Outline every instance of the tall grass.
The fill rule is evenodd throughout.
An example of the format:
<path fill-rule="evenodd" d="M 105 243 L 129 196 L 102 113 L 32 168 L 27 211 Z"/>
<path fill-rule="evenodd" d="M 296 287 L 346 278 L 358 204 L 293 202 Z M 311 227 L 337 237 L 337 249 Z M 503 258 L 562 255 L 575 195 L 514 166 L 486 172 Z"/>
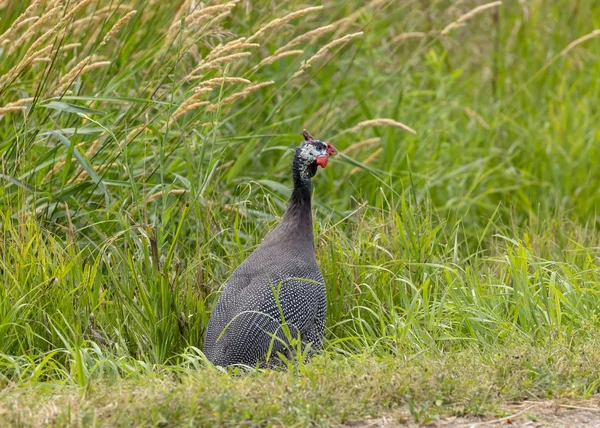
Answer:
<path fill-rule="evenodd" d="M 90 379 L 145 374 L 166 367 L 202 365 L 201 343 L 211 306 L 231 270 L 247 256 L 282 214 L 288 194 L 291 153 L 303 127 L 347 152 L 315 177 L 314 199 L 318 258 L 326 279 L 329 297 L 327 341 L 332 352 L 398 356 L 518 343 L 535 346 L 598 335 L 600 296 L 596 219 L 598 179 L 598 109 L 600 40 L 597 36 L 599 5 L 591 0 L 574 4 L 450 2 L 332 1 L 315 8 L 293 0 L 276 6 L 261 2 L 116 2 L 83 1 L 0 2 L 0 130 L 2 227 L 0 257 L 0 380 L 64 379 L 85 385 Z"/>

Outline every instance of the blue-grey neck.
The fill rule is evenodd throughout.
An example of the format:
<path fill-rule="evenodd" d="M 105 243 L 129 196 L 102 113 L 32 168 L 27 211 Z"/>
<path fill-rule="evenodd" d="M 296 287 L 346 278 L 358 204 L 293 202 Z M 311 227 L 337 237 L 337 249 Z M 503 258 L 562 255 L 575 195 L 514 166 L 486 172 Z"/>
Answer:
<path fill-rule="evenodd" d="M 299 154 L 299 149 L 297 149 L 292 165 L 293 189 L 286 212 L 280 224 L 277 228 L 278 229 L 292 235 L 299 241 L 310 241 L 311 246 L 314 250 L 311 202 L 311 177 L 315 175 L 317 166 L 315 165 L 307 165 L 305 160 Z"/>

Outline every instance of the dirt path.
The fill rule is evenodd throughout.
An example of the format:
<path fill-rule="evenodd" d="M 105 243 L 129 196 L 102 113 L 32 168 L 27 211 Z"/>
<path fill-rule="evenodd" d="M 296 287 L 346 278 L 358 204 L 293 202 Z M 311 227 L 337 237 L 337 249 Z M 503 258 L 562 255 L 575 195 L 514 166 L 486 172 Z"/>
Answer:
<path fill-rule="evenodd" d="M 536 427 L 553 428 L 566 427 L 570 428 L 589 427 L 600 427 L 600 399 L 584 401 L 578 401 L 573 403 L 558 401 L 532 401 L 515 404 L 508 404 L 502 407 L 503 412 L 506 416 L 494 418 L 490 417 L 446 417 L 438 421 L 433 421 L 419 426 L 432 427 L 459 427 L 464 428 L 509 426 L 514 427 Z M 362 428 L 371 427 L 397 427 L 411 425 L 420 425 L 409 422 L 413 419 L 407 416 L 406 421 L 397 418 L 385 417 L 348 423 L 343 426 Z"/>

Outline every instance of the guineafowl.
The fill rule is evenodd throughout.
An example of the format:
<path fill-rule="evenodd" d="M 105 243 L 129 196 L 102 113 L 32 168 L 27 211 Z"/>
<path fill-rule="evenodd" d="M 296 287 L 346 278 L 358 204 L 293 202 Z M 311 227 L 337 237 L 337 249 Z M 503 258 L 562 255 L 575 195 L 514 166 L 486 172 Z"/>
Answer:
<path fill-rule="evenodd" d="M 221 366 L 240 364 L 251 366 L 266 366 L 279 354 L 290 356 L 288 338 L 299 338 L 302 346 L 308 345 L 308 355 L 322 347 L 327 306 L 324 279 L 315 257 L 311 205 L 311 178 L 316 174 L 318 165 L 325 169 L 329 157 L 338 153 L 330 143 L 317 140 L 304 129 L 303 134 L 304 140 L 296 150 L 292 164 L 293 190 L 288 207 L 281 222 L 271 231 L 260 245 L 234 271 L 225 286 L 210 317 L 204 343 L 204 353 L 213 364 Z"/>

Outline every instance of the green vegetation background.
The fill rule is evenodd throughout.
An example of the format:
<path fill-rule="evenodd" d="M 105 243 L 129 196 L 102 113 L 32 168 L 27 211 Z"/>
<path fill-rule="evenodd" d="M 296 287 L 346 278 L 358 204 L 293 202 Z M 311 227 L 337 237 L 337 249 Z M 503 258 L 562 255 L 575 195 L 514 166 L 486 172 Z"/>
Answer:
<path fill-rule="evenodd" d="M 220 286 L 282 216 L 289 193 L 291 156 L 304 128 L 343 152 L 313 179 L 317 254 L 328 288 L 327 353 L 298 375 L 319 378 L 319 370 L 351 370 L 348 361 L 361 357 L 357 367 L 409 367 L 416 360 L 430 358 L 443 366 L 455 355 L 473 355 L 474 363 L 488 368 L 512 353 L 536 356 L 518 364 L 524 376 L 511 378 L 519 397 L 559 394 L 594 395 L 600 387 L 594 367 L 600 323 L 600 269 L 598 236 L 600 109 L 600 3 L 592 0 L 479 2 L 475 1 L 331 1 L 288 17 L 310 5 L 298 1 L 266 2 L 50 1 L 28 2 L 0 1 L 0 241 L 0 385 L 31 385 L 47 380 L 89 387 L 96 382 L 159 378 L 198 369 L 234 389 L 252 380 L 234 381 L 207 368 L 200 352 L 204 328 Z M 284 423 L 319 422 L 321 416 L 282 407 L 262 415 Z M 436 398 L 423 394 L 427 403 L 453 403 L 474 396 L 470 392 Z M 481 398 L 507 397 L 503 379 Z M 361 406 L 329 415 L 336 421 L 367 411 Z M 590 357 L 577 371 L 564 361 L 579 361 L 585 347 Z M 409 394 L 395 392 L 394 396 L 420 414 Z M 293 47 L 285 44 L 314 29 Z M 211 79 L 237 77 L 251 81 Z"/>

